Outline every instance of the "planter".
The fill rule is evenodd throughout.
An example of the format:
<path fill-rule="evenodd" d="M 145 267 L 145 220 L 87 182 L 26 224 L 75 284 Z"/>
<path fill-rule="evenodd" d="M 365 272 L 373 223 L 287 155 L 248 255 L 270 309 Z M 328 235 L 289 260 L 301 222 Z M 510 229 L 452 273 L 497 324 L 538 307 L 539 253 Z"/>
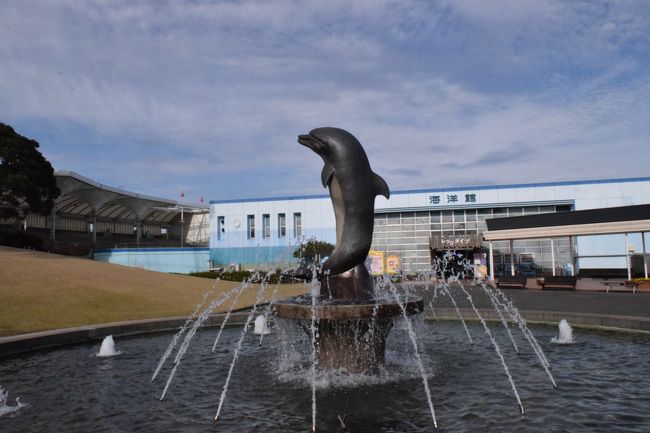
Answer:
<path fill-rule="evenodd" d="M 650 291 L 650 281 L 640 281 L 642 282 L 638 282 L 637 290 L 642 291 Z"/>

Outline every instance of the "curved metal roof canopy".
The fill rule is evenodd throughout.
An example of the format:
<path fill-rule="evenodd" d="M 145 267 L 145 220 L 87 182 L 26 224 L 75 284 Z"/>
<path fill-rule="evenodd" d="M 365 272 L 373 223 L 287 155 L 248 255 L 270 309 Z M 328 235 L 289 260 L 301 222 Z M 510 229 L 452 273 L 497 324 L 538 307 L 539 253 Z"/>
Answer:
<path fill-rule="evenodd" d="M 172 200 L 144 195 L 101 184 L 72 171 L 56 171 L 54 175 L 62 193 L 56 202 L 56 213 L 61 215 L 80 216 L 85 217 L 95 215 L 101 219 L 108 219 L 122 221 L 130 221 L 139 220 L 144 223 L 151 223 L 161 225 L 168 224 L 183 212 L 195 213 L 208 211 L 208 206 L 187 204 Z"/>

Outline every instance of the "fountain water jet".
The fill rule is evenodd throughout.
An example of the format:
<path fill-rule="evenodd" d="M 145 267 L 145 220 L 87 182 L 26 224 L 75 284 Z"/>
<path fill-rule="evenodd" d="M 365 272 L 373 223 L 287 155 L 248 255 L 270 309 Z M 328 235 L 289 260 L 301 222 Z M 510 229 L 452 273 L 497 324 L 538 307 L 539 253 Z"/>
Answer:
<path fill-rule="evenodd" d="M 178 332 L 170 344 L 167 350 L 161 359 L 158 369 L 163 365 L 166 360 L 166 355 L 171 354 L 171 350 L 176 344 L 180 336 L 184 335 L 184 339 L 179 348 L 175 358 L 173 367 L 169 375 L 160 398 L 161 402 L 163 400 L 176 372 L 178 367 L 192 340 L 197 331 L 208 318 L 213 311 L 235 294 L 244 289 L 243 284 L 222 294 L 212 301 L 197 318 L 193 320 L 192 326 L 186 332 L 182 329 Z M 155 378 L 155 375 L 151 380 L 152 382 Z"/>
<path fill-rule="evenodd" d="M 448 296 L 452 303 L 456 311 L 458 317 L 461 322 L 470 343 L 473 344 L 473 341 L 463 317 L 458 306 L 449 289 L 449 287 L 442 285 L 439 289 Z"/>
<path fill-rule="evenodd" d="M 231 302 L 227 313 L 222 322 L 212 347 L 212 352 L 214 352 L 217 346 L 223 331 L 224 327 L 225 327 L 240 296 L 246 289 L 250 287 L 250 282 L 246 282 L 242 284 L 242 288 L 236 293 Z"/>
<path fill-rule="evenodd" d="M 111 334 L 110 336 L 105 337 L 101 344 L 100 351 L 95 355 L 98 357 L 109 357 L 116 356 L 121 354 L 121 352 L 116 350 L 115 342 Z"/>
<path fill-rule="evenodd" d="M 205 293 L 202 300 L 195 308 L 191 314 L 186 320 L 177 333 L 176 333 L 159 361 L 150 381 L 151 384 L 155 380 L 167 358 L 171 355 L 171 353 L 176 346 L 179 340 L 185 333 L 188 329 L 189 325 L 196 319 L 198 313 L 205 303 L 211 293 L 215 290 L 217 285 L 220 280 L 216 279 L 212 290 Z"/>
<path fill-rule="evenodd" d="M 256 335 L 261 335 L 259 336 L 267 335 L 271 332 L 270 331 L 267 324 L 267 320 L 264 314 L 260 314 L 255 318 L 254 325 L 254 329 L 253 333 Z"/>
<path fill-rule="evenodd" d="M 517 389 L 513 379 L 500 348 L 493 335 L 482 316 L 472 301 L 472 298 L 470 294 L 465 288 L 462 283 L 459 282 L 459 286 L 464 294 L 466 295 L 469 302 L 477 317 L 481 323 L 493 346 L 495 351 L 501 362 L 512 389 L 515 396 L 522 415 L 525 413 L 524 407 L 522 403 Z"/>
<path fill-rule="evenodd" d="M 264 292 L 267 287 L 266 281 L 260 285 L 255 302 L 247 318 L 236 346 L 226 380 L 224 384 L 218 407 L 214 420 L 217 421 L 227 394 L 228 388 L 232 374 L 240 352 L 244 338 L 248 330 L 253 317 L 257 310 L 258 305 L 262 300 L 264 296 Z"/>
<path fill-rule="evenodd" d="M 573 337 L 573 333 L 572 329 L 570 325 L 566 320 L 567 319 L 563 319 L 558 323 L 559 332 L 558 336 L 551 339 L 551 342 L 557 344 L 573 344 L 574 342 Z"/>
<path fill-rule="evenodd" d="M 21 403 L 19 398 L 17 396 L 16 400 L 16 405 L 12 406 L 7 404 L 8 398 L 8 391 L 5 391 L 3 387 L 0 384 L 0 417 L 17 411 L 26 405 Z"/>

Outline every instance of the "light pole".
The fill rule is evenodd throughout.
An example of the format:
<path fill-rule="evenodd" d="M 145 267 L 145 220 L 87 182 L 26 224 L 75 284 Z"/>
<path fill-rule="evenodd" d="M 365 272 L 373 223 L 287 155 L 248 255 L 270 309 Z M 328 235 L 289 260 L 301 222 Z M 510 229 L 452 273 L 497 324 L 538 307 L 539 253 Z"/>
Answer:
<path fill-rule="evenodd" d="M 180 239 L 180 247 L 183 248 L 184 246 L 184 208 L 180 202 L 179 203 L 180 208 L 181 212 L 180 221 L 181 226 Z M 183 199 L 185 195 L 183 190 L 180 194 L 180 199 Z"/>

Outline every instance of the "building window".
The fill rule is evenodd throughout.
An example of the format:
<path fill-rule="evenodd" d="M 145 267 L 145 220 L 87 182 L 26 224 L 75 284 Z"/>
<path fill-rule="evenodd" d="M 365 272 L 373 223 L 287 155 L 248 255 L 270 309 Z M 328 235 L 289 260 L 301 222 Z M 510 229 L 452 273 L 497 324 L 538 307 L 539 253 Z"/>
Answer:
<path fill-rule="evenodd" d="M 270 214 L 264 214 L 262 215 L 263 229 L 263 238 L 270 238 L 271 234 L 270 221 Z"/>
<path fill-rule="evenodd" d="M 302 235 L 302 222 L 301 213 L 297 212 L 299 213 L 294 213 L 293 217 L 294 233 L 294 237 L 301 237 Z"/>
<path fill-rule="evenodd" d="M 286 236 L 286 216 L 284 213 L 280 213 L 279 215 L 278 213 L 278 237 L 281 238 L 285 238 Z"/>
<path fill-rule="evenodd" d="M 224 239 L 225 229 L 225 217 L 223 216 L 218 216 L 217 219 L 217 238 L 218 240 L 222 240 Z"/>
<path fill-rule="evenodd" d="M 248 215 L 247 218 L 247 229 L 248 239 L 254 239 L 255 237 L 255 215 Z"/>

